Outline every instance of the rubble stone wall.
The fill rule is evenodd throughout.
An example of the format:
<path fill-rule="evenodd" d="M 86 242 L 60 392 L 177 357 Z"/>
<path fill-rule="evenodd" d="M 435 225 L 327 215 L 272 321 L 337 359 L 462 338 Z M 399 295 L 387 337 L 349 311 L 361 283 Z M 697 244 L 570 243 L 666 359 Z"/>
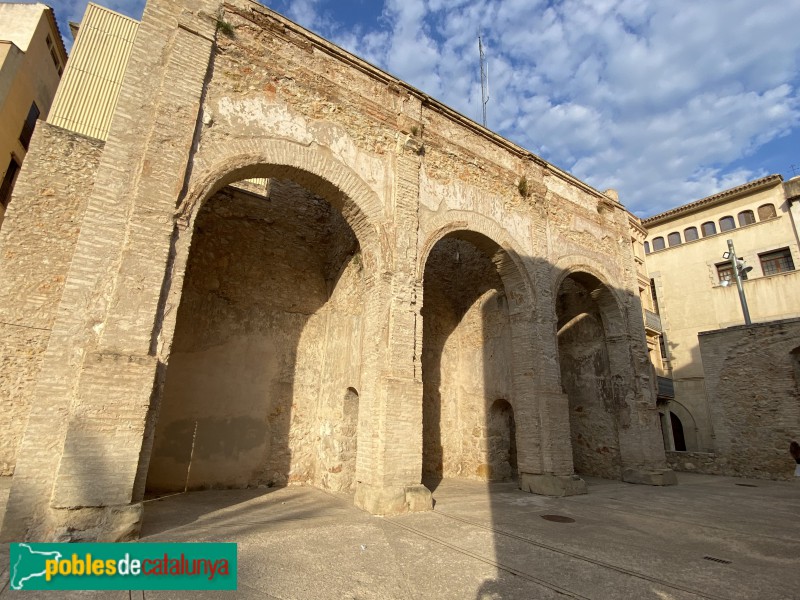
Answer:
<path fill-rule="evenodd" d="M 326 201 L 287 181 L 271 180 L 266 199 L 227 187 L 207 202 L 197 220 L 148 475 L 148 488 L 154 492 L 310 482 L 316 479 L 325 488 L 350 489 L 354 478 L 356 424 L 347 389 L 360 387 L 361 273 L 358 263 L 358 243 L 341 216 Z"/>
<path fill-rule="evenodd" d="M 792 479 L 795 464 L 788 451 L 790 442 L 800 436 L 800 319 L 788 319 L 699 333 L 699 339 L 709 404 L 714 426 L 716 459 L 713 472 L 729 475 L 773 479 Z"/>

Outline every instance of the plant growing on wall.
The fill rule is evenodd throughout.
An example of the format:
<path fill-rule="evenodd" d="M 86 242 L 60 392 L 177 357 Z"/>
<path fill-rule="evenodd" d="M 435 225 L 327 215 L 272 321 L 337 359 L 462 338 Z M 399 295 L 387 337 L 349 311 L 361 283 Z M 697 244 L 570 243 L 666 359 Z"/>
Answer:
<path fill-rule="evenodd" d="M 219 17 L 216 22 L 216 31 L 220 32 L 229 37 L 234 37 L 234 26 L 230 23 L 226 21 Z"/>
<path fill-rule="evenodd" d="M 518 182 L 518 190 L 520 194 L 523 198 L 527 198 L 531 196 L 531 192 L 528 186 L 527 178 L 523 175 Z"/>

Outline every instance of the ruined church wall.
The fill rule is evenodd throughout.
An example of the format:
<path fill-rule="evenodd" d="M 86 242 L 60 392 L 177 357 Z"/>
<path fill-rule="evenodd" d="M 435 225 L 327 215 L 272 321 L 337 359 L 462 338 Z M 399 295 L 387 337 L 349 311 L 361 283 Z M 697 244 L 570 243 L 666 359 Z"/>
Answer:
<path fill-rule="evenodd" d="M 512 388 L 519 428 L 520 470 L 571 487 L 572 463 L 561 441 L 568 438 L 568 412 L 562 409 L 554 328 L 553 285 L 562 269 L 591 264 L 613 290 L 635 291 L 626 215 L 619 205 L 418 92 L 252 2 L 183 2 L 150 0 L 146 7 L 74 254 L 72 270 L 42 367 L 30 434 L 23 442 L 25 461 L 16 472 L 3 531 L 9 537 L 51 538 L 57 529 L 70 539 L 135 536 L 154 416 L 150 400 L 157 397 L 171 351 L 181 354 L 180 341 L 172 338 L 195 215 L 207 197 L 237 179 L 251 177 L 292 178 L 342 211 L 361 243 L 364 287 L 361 374 L 344 373 L 328 397 L 360 398 L 356 504 L 374 513 L 387 514 L 430 509 L 430 493 L 419 485 L 422 396 L 420 359 L 423 333 L 420 315 L 424 254 L 445 229 L 479 231 L 505 251 L 490 250 L 506 290 L 513 343 Z M 306 443 L 307 456 L 285 475 L 318 481 L 338 468 Z M 314 390 L 319 348 L 314 345 L 294 372 L 292 390 Z M 325 422 L 316 403 L 296 430 L 311 437 Z M 640 312 L 626 305 L 628 333 L 645 345 Z M 314 327 L 324 334 L 319 308 L 301 331 L 297 353 L 302 353 Z M 632 391 L 629 396 L 642 417 L 649 399 Z M 644 350 L 630 386 L 641 385 L 637 375 L 647 367 Z M 232 35 L 216 26 L 219 18 L 231 25 Z M 645 447 L 642 463 L 657 462 Z"/>
<path fill-rule="evenodd" d="M 0 475 L 11 475 L 15 468 L 17 449 L 24 432 L 39 370 L 64 286 L 103 144 L 39 120 L 30 145 L 28 156 L 19 175 L 0 235 L 0 432 Z"/>
<path fill-rule="evenodd" d="M 469 243 L 458 239 L 446 239 L 438 243 L 429 257 L 425 277 L 425 294 L 422 312 L 424 324 L 422 355 L 424 436 L 423 443 L 423 474 L 430 476 L 487 479 L 508 477 L 513 474 L 499 465 L 509 457 L 499 455 L 504 450 L 490 440 L 494 432 L 490 431 L 490 407 L 499 399 L 513 404 L 511 338 L 506 295 L 502 283 L 489 257 Z"/>
<path fill-rule="evenodd" d="M 360 320 L 357 268 L 347 268 L 358 248 L 351 231 L 327 203 L 290 182 L 271 181 L 267 199 L 227 188 L 208 201 L 197 220 L 157 428 L 148 481 L 150 491 L 267 485 L 312 481 L 319 463 L 335 474 L 322 480 L 333 488 L 350 487 L 354 470 L 354 451 L 346 466 L 325 454 L 326 444 L 341 444 L 343 408 L 347 387 L 358 387 L 358 377 L 350 365 L 359 365 Z"/>
<path fill-rule="evenodd" d="M 549 449 L 559 445 L 537 436 L 568 436 L 570 415 L 563 389 L 555 334 L 557 286 L 567 272 L 586 272 L 607 286 L 615 303 L 614 343 L 608 349 L 615 384 L 614 395 L 625 407 L 599 419 L 581 419 L 587 436 L 596 440 L 611 440 L 612 421 L 621 414 L 619 442 L 591 444 L 601 449 L 609 447 L 602 472 L 619 474 L 621 460 L 627 468 L 648 470 L 664 468 L 664 453 L 658 425 L 640 306 L 636 267 L 632 250 L 627 214 L 617 202 L 614 194 L 600 195 L 539 160 L 458 122 L 451 116 L 427 107 L 422 111 L 420 188 L 419 237 L 421 258 L 430 244 L 449 230 L 481 231 L 512 256 L 513 266 L 506 264 L 504 278 L 518 272 L 523 283 L 508 290 L 508 311 L 519 332 L 513 343 L 519 349 L 517 369 L 536 371 L 535 384 L 514 380 L 515 394 L 534 414 L 517 432 L 520 448 L 548 448 L 540 455 L 547 471 L 572 472 L 572 457 Z M 595 377 L 597 387 L 603 385 L 602 377 Z M 534 359 L 525 365 L 527 354 Z"/>

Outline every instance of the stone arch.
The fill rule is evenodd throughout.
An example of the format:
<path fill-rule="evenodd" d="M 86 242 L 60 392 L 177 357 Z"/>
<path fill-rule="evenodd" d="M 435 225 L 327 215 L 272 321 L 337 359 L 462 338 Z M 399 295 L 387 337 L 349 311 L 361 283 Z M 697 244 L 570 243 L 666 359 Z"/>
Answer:
<path fill-rule="evenodd" d="M 249 143 L 223 144 L 216 148 L 213 159 L 199 157 L 193 162 L 192 173 L 176 206 L 174 231 L 170 256 L 154 341 L 155 351 L 166 367 L 175 335 L 178 311 L 184 292 L 184 283 L 196 229 L 195 224 L 204 204 L 227 185 L 243 179 L 261 177 L 278 180 L 289 180 L 328 202 L 335 211 L 339 211 L 358 241 L 358 255 L 353 258 L 364 273 L 365 314 L 386 296 L 373 291 L 380 283 L 375 275 L 387 251 L 379 241 L 379 224 L 383 217 L 383 210 L 377 194 L 350 169 L 318 147 L 308 147 L 280 140 L 257 140 Z M 343 413 L 339 437 L 348 435 L 364 438 L 336 446 L 340 457 L 319 450 L 317 458 L 319 469 L 316 475 L 310 475 L 315 483 L 333 489 L 351 490 L 356 481 L 355 470 L 370 471 L 371 461 L 360 456 L 356 461 L 356 452 L 369 452 L 369 435 L 358 427 L 359 417 L 350 412 L 363 410 L 364 402 L 360 402 L 354 386 L 343 395 L 338 396 L 340 405 L 334 409 Z M 147 450 L 143 452 L 137 477 L 137 489 L 143 495 L 156 427 L 157 411 L 153 411 L 148 421 Z M 380 338 L 373 331 L 366 331 L 362 352 L 377 355 Z M 370 377 L 357 384 L 368 398 L 375 398 L 375 383 Z M 376 328 L 381 324 L 368 319 L 363 323 L 367 329 Z M 370 481 L 370 474 L 366 472 L 356 478 L 360 481 Z M 163 391 L 157 388 L 157 404 Z M 343 463 L 347 468 L 340 471 Z"/>
<path fill-rule="evenodd" d="M 673 436 L 673 440 L 675 451 L 686 451 L 686 445 L 683 422 L 673 411 L 670 411 L 670 419 Z"/>
<path fill-rule="evenodd" d="M 241 179 L 261 177 L 270 178 L 288 178 L 325 198 L 335 208 L 341 211 L 363 245 L 375 239 L 377 225 L 386 217 L 378 194 L 365 183 L 355 172 L 333 156 L 328 150 L 316 145 L 305 145 L 284 140 L 266 139 L 255 139 L 247 141 L 236 141 L 216 145 L 211 156 L 199 155 L 193 162 L 192 173 L 178 203 L 176 217 L 179 223 L 189 225 L 196 215 L 198 208 L 219 189 Z"/>
<path fill-rule="evenodd" d="M 626 344 L 627 330 L 619 299 L 599 270 L 579 263 L 560 270 L 554 281 L 554 292 L 556 319 L 556 334 L 561 385 L 568 397 L 570 430 L 574 466 L 578 473 L 614 479 L 621 479 L 623 463 L 620 430 L 631 423 L 631 395 L 630 382 L 632 378 L 630 355 Z"/>
<path fill-rule="evenodd" d="M 668 402 L 668 410 L 680 419 L 683 429 L 684 439 L 686 447 L 686 451 L 700 451 L 697 439 L 697 427 L 695 419 L 691 412 L 682 404 L 673 399 Z M 673 435 L 673 445 L 674 443 L 674 433 Z"/>
<path fill-rule="evenodd" d="M 572 277 L 588 288 L 601 309 L 603 326 L 607 336 L 616 336 L 621 335 L 627 331 L 622 307 L 623 303 L 620 293 L 609 284 L 612 279 L 609 273 L 597 265 L 588 265 L 583 259 L 575 260 L 572 256 L 561 260 L 554 268 L 555 273 L 552 288 L 552 298 L 556 297 L 561 286 L 565 279 Z M 565 262 L 567 266 L 562 266 Z"/>
<path fill-rule="evenodd" d="M 511 404 L 504 399 L 496 399 L 489 408 L 487 424 L 488 458 L 487 462 L 491 479 L 500 481 L 518 478 L 518 473 L 516 439 L 516 425 L 514 417 L 514 410 Z"/>
<path fill-rule="evenodd" d="M 527 276 L 528 271 L 525 267 L 522 256 L 516 249 L 519 245 L 511 240 L 506 231 L 495 221 L 483 215 L 458 211 L 449 211 L 431 220 L 428 234 L 418 254 L 416 269 L 418 282 L 422 281 L 426 264 L 431 251 L 440 240 L 450 237 L 458 237 L 469 242 L 482 251 L 494 261 L 508 294 L 512 294 L 514 302 L 513 308 L 521 312 L 531 312 L 533 308 L 533 283 Z"/>
<path fill-rule="evenodd" d="M 315 145 L 309 146 L 283 140 L 255 139 L 250 141 L 236 141 L 216 145 L 211 156 L 197 155 L 190 166 L 191 172 L 177 203 L 174 228 L 169 261 L 152 343 L 152 351 L 164 361 L 168 359 L 183 282 L 197 216 L 204 203 L 226 185 L 247 178 L 286 178 L 292 180 L 325 199 L 336 209 L 340 211 L 358 239 L 365 268 L 370 272 L 378 272 L 380 262 L 389 250 L 381 242 L 379 229 L 385 215 L 378 195 L 358 175 L 327 151 Z"/>
<path fill-rule="evenodd" d="M 441 221 L 421 246 L 419 254 L 418 275 L 422 289 L 422 373 L 424 396 L 424 473 L 431 476 L 437 468 L 439 476 L 493 477 L 484 451 L 470 454 L 479 437 L 485 441 L 491 420 L 490 408 L 493 400 L 501 396 L 513 409 L 519 470 L 533 474 L 541 469 L 539 412 L 534 396 L 532 340 L 533 294 L 522 260 L 497 225 L 488 219 L 476 219 L 470 214 L 468 219 Z M 484 288 L 473 286 L 460 291 L 450 290 L 448 294 L 468 299 L 466 304 L 450 316 L 434 307 L 427 277 L 433 259 L 440 261 L 445 247 L 449 252 L 459 247 L 473 264 L 485 260 L 482 273 L 498 279 Z M 474 365 L 458 375 L 461 379 L 460 388 L 471 390 L 459 396 L 476 411 L 463 410 L 479 420 L 464 425 L 464 431 L 448 432 L 456 441 L 439 439 L 444 411 L 457 412 L 463 408 L 452 391 L 447 396 L 439 394 L 440 389 L 451 389 L 457 384 L 441 379 L 451 361 L 445 349 L 455 333 L 458 340 L 459 363 L 468 362 L 479 355 L 480 367 Z M 445 447 L 460 448 L 462 463 L 447 465 Z M 441 290 L 436 292 L 436 304 L 442 306 Z M 485 394 L 483 398 L 472 398 L 476 393 Z M 507 370 L 502 378 L 497 374 L 503 369 Z M 505 380 L 505 388 L 496 382 Z"/>

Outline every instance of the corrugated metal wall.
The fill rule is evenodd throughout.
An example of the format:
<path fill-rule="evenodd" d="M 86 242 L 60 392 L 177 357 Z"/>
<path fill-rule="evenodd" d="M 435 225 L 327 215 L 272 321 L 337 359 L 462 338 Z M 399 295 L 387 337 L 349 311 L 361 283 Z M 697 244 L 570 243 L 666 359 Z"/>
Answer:
<path fill-rule="evenodd" d="M 48 118 L 49 123 L 86 136 L 106 141 L 110 125 L 138 27 L 139 22 L 101 6 L 89 2 Z M 253 192 L 266 193 L 267 179 L 247 179 L 243 189 Z"/>
<path fill-rule="evenodd" d="M 112 116 L 114 112 L 121 85 L 139 23 L 134 20 L 92 3 L 88 3 L 79 31 L 48 118 L 51 124 L 97 139 L 106 140 Z"/>

